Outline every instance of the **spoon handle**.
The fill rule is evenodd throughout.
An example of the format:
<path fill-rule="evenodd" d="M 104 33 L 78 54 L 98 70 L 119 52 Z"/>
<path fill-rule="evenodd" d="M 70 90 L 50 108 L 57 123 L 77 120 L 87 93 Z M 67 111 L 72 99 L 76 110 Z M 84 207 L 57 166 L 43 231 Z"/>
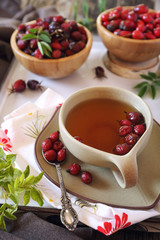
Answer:
<path fill-rule="evenodd" d="M 66 191 L 65 187 L 61 170 L 60 164 L 56 164 L 56 168 L 59 181 L 61 192 L 61 197 L 62 209 L 60 214 L 61 222 L 65 225 L 68 230 L 73 231 L 74 231 L 77 225 L 78 221 L 78 216 L 76 212 L 73 208 L 71 202 L 71 201 Z"/>

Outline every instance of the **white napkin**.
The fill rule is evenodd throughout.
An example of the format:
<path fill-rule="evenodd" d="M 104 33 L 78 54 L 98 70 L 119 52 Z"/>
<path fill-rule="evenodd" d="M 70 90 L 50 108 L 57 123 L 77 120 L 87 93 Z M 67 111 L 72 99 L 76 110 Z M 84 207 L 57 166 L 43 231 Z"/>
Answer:
<path fill-rule="evenodd" d="M 17 167 L 24 170 L 28 164 L 30 166 L 31 174 L 37 175 L 40 171 L 36 163 L 34 155 L 34 145 L 36 138 L 46 123 L 47 123 L 59 104 L 62 104 L 64 100 L 63 97 L 58 94 L 51 89 L 47 89 L 38 99 L 35 103 L 28 102 L 23 105 L 6 116 L 5 115 L 4 121 L 1 126 L 0 135 L 0 146 L 8 153 L 12 152 L 17 154 L 16 163 Z M 88 202 L 82 209 L 79 203 L 77 206 L 76 202 L 77 198 L 69 193 L 73 206 L 78 214 L 80 221 L 89 226 L 102 232 L 106 235 L 109 235 L 119 230 L 152 217 L 160 215 L 160 202 L 153 209 L 147 210 L 132 210 L 119 208 L 115 208 L 102 204 L 98 203 L 94 204 Z M 39 187 L 41 191 L 46 202 L 52 206 L 56 208 L 61 208 L 61 196 L 60 189 L 52 183 L 44 176 L 40 182 Z M 37 124 L 38 131 L 35 135 L 29 131 L 32 123 Z"/>

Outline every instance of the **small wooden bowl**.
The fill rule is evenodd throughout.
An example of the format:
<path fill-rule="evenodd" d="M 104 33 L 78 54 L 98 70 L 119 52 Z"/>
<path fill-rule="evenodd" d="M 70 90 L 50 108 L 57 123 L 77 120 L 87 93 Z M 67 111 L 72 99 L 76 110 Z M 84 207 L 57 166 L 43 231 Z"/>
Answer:
<path fill-rule="evenodd" d="M 56 79 L 65 77 L 69 75 L 73 72 L 80 68 L 87 58 L 90 52 L 92 45 L 92 35 L 88 29 L 84 27 L 86 31 L 88 40 L 86 45 L 84 49 L 83 49 L 79 52 L 71 56 L 66 57 L 58 59 L 38 59 L 25 53 L 19 49 L 16 43 L 16 37 L 18 32 L 16 29 L 13 33 L 11 37 L 10 43 L 14 54 L 17 59 L 25 68 L 34 73 L 39 75 L 44 76 L 51 78 L 55 78 Z M 26 24 L 34 23 L 34 21 L 30 22 Z"/>
<path fill-rule="evenodd" d="M 156 57 L 160 54 L 160 37 L 159 39 L 149 40 L 140 40 L 127 38 L 120 36 L 118 36 L 107 30 L 102 24 L 101 20 L 101 16 L 105 13 L 112 11 L 114 9 L 110 9 L 101 13 L 97 18 L 96 25 L 97 23 L 97 30 L 100 37 L 106 47 L 110 53 L 121 60 L 126 61 L 133 62 L 133 63 L 146 61 L 152 59 Z M 133 7 L 128 6 L 130 7 L 123 7 L 125 8 L 129 8 L 133 9 Z M 155 11 L 150 9 L 151 12 Z"/>

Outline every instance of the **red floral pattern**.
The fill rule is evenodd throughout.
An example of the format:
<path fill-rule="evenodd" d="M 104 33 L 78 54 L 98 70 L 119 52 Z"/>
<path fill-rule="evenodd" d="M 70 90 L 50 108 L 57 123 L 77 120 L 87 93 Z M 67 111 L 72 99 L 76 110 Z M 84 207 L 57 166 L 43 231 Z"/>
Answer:
<path fill-rule="evenodd" d="M 128 215 L 126 213 L 122 213 L 122 220 L 119 215 L 116 215 L 114 216 L 115 220 L 115 224 L 116 225 L 112 226 L 112 223 L 108 222 L 104 222 L 104 228 L 100 226 L 97 227 L 97 230 L 105 234 L 106 235 L 111 235 L 111 234 L 116 232 L 121 229 L 125 228 L 131 225 L 131 222 L 127 222 L 128 220 Z"/>
<path fill-rule="evenodd" d="M 11 152 L 11 150 L 12 146 L 10 142 L 10 139 L 7 135 L 8 131 L 6 128 L 5 130 L 0 132 L 0 147 L 4 149 L 3 150 L 7 152 Z"/>

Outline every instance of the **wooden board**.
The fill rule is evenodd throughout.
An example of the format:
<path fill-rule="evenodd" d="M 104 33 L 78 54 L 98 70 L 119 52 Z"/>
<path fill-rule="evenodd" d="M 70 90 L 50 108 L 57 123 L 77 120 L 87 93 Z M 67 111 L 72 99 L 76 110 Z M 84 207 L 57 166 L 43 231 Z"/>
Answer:
<path fill-rule="evenodd" d="M 140 74 L 147 74 L 149 71 L 157 73 L 159 70 L 159 58 L 157 57 L 147 61 L 136 63 L 126 62 L 119 59 L 113 55 L 109 52 L 107 52 L 103 58 L 103 61 L 106 68 L 117 75 L 127 78 L 137 79 L 141 79 Z"/>

